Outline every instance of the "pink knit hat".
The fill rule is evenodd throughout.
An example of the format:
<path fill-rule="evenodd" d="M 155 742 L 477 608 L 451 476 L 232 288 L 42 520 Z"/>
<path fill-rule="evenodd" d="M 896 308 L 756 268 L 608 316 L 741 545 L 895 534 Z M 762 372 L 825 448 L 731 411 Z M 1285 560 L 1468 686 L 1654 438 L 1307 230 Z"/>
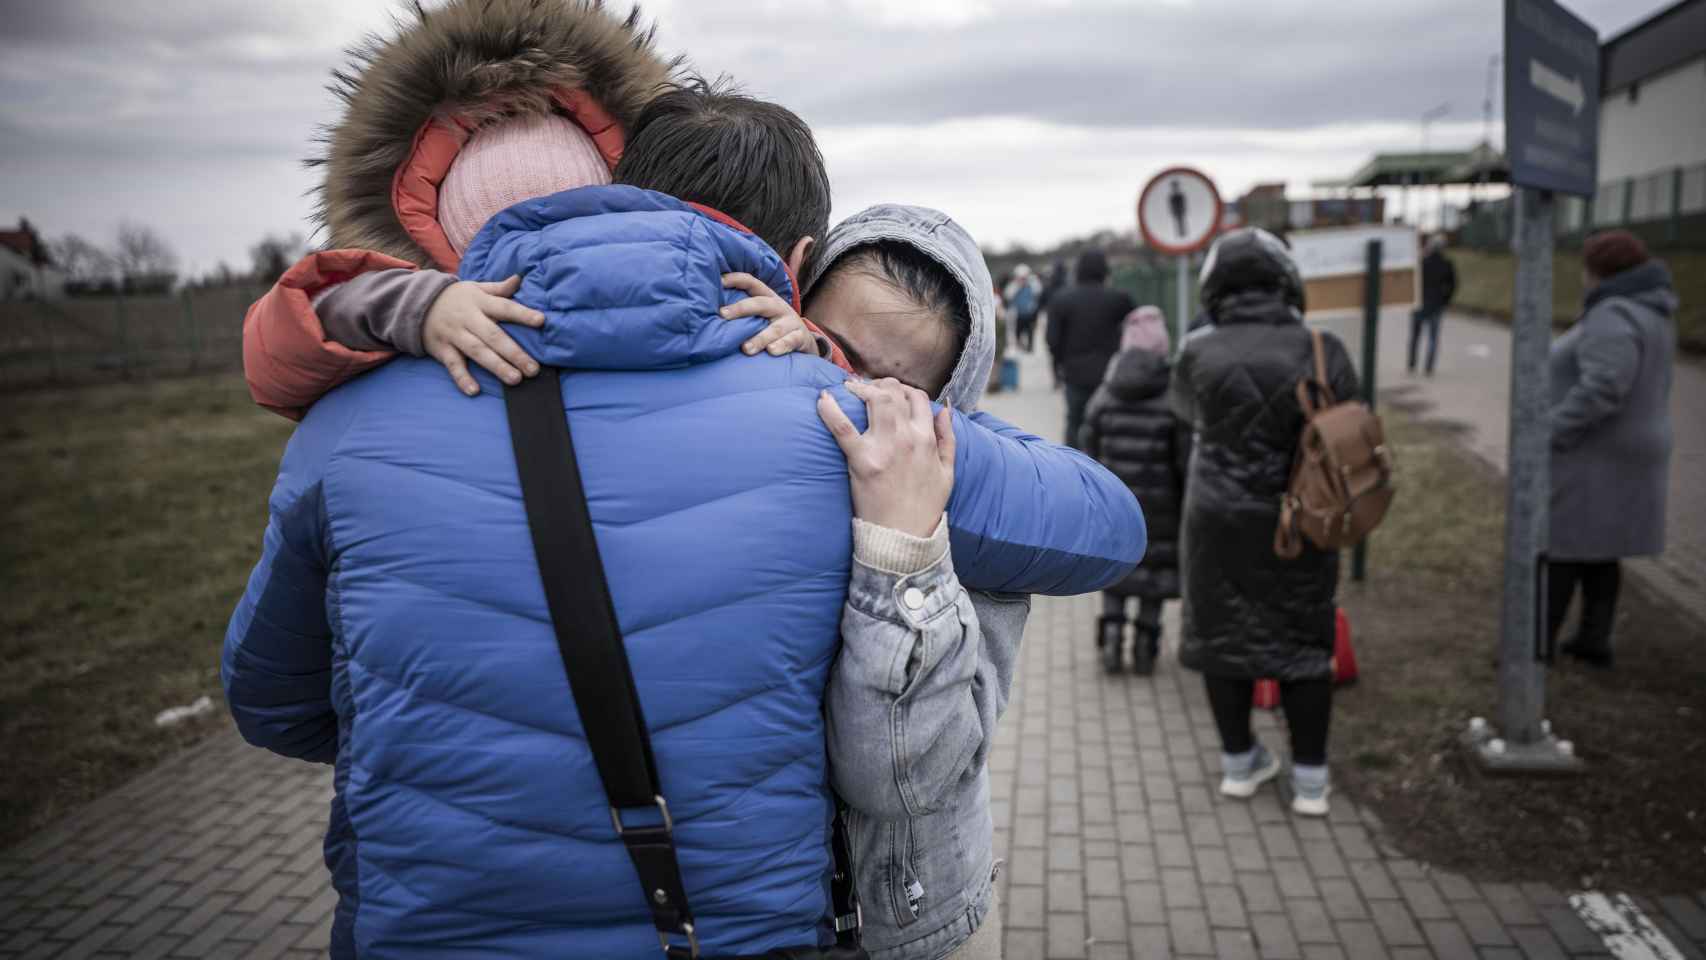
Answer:
<path fill-rule="evenodd" d="M 1170 347 L 1165 317 L 1160 308 L 1150 305 L 1135 308 L 1125 319 L 1120 346 L 1120 350 L 1137 349 L 1166 356 Z"/>
<path fill-rule="evenodd" d="M 574 122 L 557 114 L 535 114 L 504 119 L 476 131 L 458 153 L 439 188 L 438 219 L 448 241 L 459 256 L 489 218 L 518 202 L 582 186 L 608 184 L 612 176 L 593 139 Z"/>

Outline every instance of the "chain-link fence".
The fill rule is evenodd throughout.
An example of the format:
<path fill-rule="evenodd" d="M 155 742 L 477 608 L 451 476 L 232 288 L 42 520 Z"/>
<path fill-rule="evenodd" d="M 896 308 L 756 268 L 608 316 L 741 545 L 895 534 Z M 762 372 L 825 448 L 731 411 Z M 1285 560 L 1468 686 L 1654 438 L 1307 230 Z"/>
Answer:
<path fill-rule="evenodd" d="M 1706 163 L 1694 166 L 1670 168 L 1639 177 L 1602 183 L 1592 200 L 1565 198 L 1559 203 L 1555 226 L 1561 245 L 1574 246 L 1594 230 L 1622 226 L 1641 236 L 1651 246 L 1658 248 L 1706 249 Z M 1509 198 L 1479 205 L 1460 230 L 1460 244 L 1485 249 L 1509 249 L 1513 207 Z"/>
<path fill-rule="evenodd" d="M 248 284 L 224 287 L 190 289 L 171 295 L 104 296 L 48 301 L 0 302 L 0 390 L 190 373 L 240 367 L 243 316 L 249 304 L 265 290 Z"/>

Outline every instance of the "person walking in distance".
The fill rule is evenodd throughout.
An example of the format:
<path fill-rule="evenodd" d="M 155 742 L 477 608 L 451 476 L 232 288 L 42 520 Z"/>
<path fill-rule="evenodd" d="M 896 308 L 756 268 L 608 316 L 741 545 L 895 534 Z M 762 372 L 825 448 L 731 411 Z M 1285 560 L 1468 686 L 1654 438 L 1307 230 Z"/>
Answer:
<path fill-rule="evenodd" d="M 1101 382 L 1110 360 L 1118 351 L 1124 319 L 1137 306 L 1130 295 L 1106 286 L 1109 273 L 1106 255 L 1094 247 L 1079 254 L 1073 284 L 1050 299 L 1047 341 L 1057 381 L 1065 385 L 1066 398 L 1065 442 L 1077 444 L 1086 404 Z"/>
<path fill-rule="evenodd" d="M 1661 554 L 1664 550 L 1669 469 L 1673 440 L 1669 405 L 1676 337 L 1674 318 L 1679 302 L 1665 264 L 1651 258 L 1642 242 L 1626 230 L 1608 230 L 1590 237 L 1583 247 L 1585 301 L 1581 318 L 1553 344 L 1550 357 L 1551 513 L 1549 569 L 1549 631 L 1555 643 L 1578 585 L 1583 599 L 1579 628 L 1562 651 L 1592 665 L 1613 666 L 1613 633 L 1623 557 Z"/>
<path fill-rule="evenodd" d="M 1106 376 L 1087 406 L 1078 446 L 1124 480 L 1143 506 L 1150 536 L 1145 560 L 1123 582 L 1103 591 L 1103 613 L 1098 622 L 1097 640 L 1106 671 L 1113 674 L 1121 668 L 1128 598 L 1139 600 L 1132 657 L 1134 674 L 1152 674 L 1161 636 L 1161 614 L 1164 601 L 1180 597 L 1178 543 L 1186 475 L 1192 443 L 1189 426 L 1175 417 L 1168 400 L 1170 346 L 1165 317 L 1157 306 L 1141 306 L 1126 317 L 1119 354 L 1111 361 Z"/>
<path fill-rule="evenodd" d="M 1421 303 L 1412 314 L 1407 367 L 1409 374 L 1416 372 L 1420 340 L 1425 332 L 1428 342 L 1425 364 L 1425 374 L 1431 377 L 1435 369 L 1442 316 L 1455 294 L 1457 279 L 1454 264 L 1444 255 L 1445 239 L 1437 234 L 1429 240 L 1421 266 Z"/>
<path fill-rule="evenodd" d="M 1172 375 L 1171 397 L 1175 414 L 1195 427 L 1194 445 L 1186 487 L 1183 536 L 1184 603 L 1180 662 L 1201 672 L 1223 748 L 1222 795 L 1246 799 L 1282 769 L 1279 759 L 1253 737 L 1250 723 L 1255 680 L 1277 678 L 1290 734 L 1295 813 L 1323 817 L 1328 811 L 1327 741 L 1331 706 L 1338 554 L 1304 545 L 1300 556 L 1288 560 L 1275 555 L 1275 532 L 1304 418 L 1296 387 L 1314 368 L 1312 336 L 1303 324 L 1304 290 L 1298 271 L 1281 241 L 1261 229 L 1243 228 L 1224 235 L 1210 248 L 1199 281 L 1207 322 L 1187 336 Z M 1323 333 L 1327 383 L 1336 397 L 1358 396 L 1358 379 L 1342 341 Z"/>
<path fill-rule="evenodd" d="M 1027 264 L 1018 264 L 1011 279 L 1004 287 L 1003 295 L 1014 323 L 1015 338 L 1021 348 L 1029 352 L 1032 346 L 1042 290 L 1041 283 Z"/>

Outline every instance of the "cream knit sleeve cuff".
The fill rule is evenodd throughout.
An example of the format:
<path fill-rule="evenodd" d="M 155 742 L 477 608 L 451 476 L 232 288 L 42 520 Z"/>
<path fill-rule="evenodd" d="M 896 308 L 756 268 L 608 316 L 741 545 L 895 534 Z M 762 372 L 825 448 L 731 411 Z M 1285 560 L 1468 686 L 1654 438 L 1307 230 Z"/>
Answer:
<path fill-rule="evenodd" d="M 875 570 L 898 577 L 910 576 L 926 569 L 941 560 L 950 547 L 945 513 L 929 538 L 919 538 L 903 532 L 854 518 L 854 560 Z"/>

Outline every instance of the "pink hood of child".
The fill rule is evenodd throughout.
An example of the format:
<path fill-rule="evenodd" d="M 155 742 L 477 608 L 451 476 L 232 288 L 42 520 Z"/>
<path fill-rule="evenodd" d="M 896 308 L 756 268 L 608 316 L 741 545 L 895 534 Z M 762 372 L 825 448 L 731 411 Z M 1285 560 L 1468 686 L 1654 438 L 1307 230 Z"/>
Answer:
<path fill-rule="evenodd" d="M 1125 318 L 1120 345 L 1121 351 L 1136 349 L 1166 356 L 1170 345 L 1165 316 L 1159 307 L 1146 305 L 1135 309 Z"/>

